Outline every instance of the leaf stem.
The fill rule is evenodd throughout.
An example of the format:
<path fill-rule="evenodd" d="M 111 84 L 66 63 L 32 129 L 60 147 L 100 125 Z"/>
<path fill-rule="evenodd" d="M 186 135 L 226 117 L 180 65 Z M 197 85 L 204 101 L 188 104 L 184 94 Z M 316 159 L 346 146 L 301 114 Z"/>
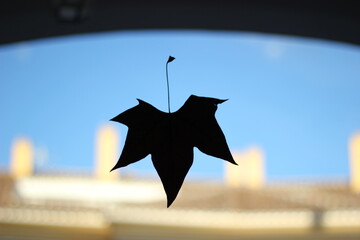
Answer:
<path fill-rule="evenodd" d="M 171 113 L 170 106 L 170 90 L 169 86 L 168 73 L 168 63 L 170 62 L 167 62 L 166 65 L 166 71 L 167 87 L 168 103 L 168 113 Z"/>

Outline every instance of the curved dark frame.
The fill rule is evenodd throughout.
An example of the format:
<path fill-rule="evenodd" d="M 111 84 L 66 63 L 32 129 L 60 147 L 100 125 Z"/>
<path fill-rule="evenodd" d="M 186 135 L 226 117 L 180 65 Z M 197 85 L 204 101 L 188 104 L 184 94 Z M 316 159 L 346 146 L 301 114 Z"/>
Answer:
<path fill-rule="evenodd" d="M 341 1 L 305 0 L 301 1 L 275 0 L 215 0 L 170 0 L 166 1 L 152 0 L 40 0 L 33 1 L 25 0 L 5 0 L 0 2 L 0 44 L 4 44 L 35 39 L 76 34 L 120 30 L 155 29 L 188 29 L 244 31 L 292 35 L 331 40 L 360 45 L 360 1 L 352 0 Z"/>

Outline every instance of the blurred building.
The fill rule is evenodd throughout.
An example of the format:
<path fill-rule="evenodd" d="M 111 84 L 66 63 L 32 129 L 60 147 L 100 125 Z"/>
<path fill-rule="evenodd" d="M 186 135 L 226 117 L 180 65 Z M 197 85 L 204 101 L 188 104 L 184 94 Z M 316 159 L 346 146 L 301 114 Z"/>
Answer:
<path fill-rule="evenodd" d="M 233 166 L 231 170 L 226 166 L 226 174 L 224 183 L 186 181 L 176 200 L 170 208 L 166 208 L 166 197 L 159 180 L 139 180 L 123 177 L 105 177 L 96 170 L 94 176 L 81 177 L 62 174 L 29 174 L 32 165 L 23 163 L 29 170 L 17 170 L 12 165 L 10 174 L 0 176 L 0 239 L 100 239 L 265 239 L 360 239 L 360 196 L 357 191 L 358 171 L 349 182 L 296 182 L 266 183 L 264 172 L 264 154 L 256 147 L 234 154 L 240 167 Z M 97 136 L 110 141 L 105 145 L 97 144 L 97 169 L 108 165 L 109 158 L 116 150 L 109 139 L 117 140 L 117 134 L 110 128 L 103 128 Z M 32 151 L 30 141 L 14 142 L 12 161 L 28 161 L 32 163 Z M 358 166 L 360 160 L 356 152 L 350 156 L 352 166 Z M 349 143 L 350 151 L 357 145 L 357 136 Z M 236 173 L 236 168 L 248 177 L 244 178 Z M 100 160 L 102 151 L 105 160 Z"/>

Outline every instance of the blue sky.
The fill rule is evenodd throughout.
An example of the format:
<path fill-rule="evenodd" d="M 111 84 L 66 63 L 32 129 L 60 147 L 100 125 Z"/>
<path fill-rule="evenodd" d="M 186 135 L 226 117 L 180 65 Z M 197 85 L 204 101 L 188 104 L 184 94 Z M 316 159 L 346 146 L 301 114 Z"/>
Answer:
<path fill-rule="evenodd" d="M 79 169 L 91 172 L 94 162 L 94 145 L 96 129 L 121 112 L 137 104 L 136 98 L 143 99 L 163 111 L 167 110 L 165 63 L 170 54 L 177 58 L 169 65 L 172 111 L 177 110 L 191 94 L 230 100 L 219 106 L 216 116 L 232 150 L 242 150 L 254 145 L 262 148 L 266 157 L 266 172 L 268 179 L 289 178 L 345 178 L 349 175 L 347 145 L 351 135 L 360 130 L 360 48 L 353 45 L 285 36 L 235 32 L 177 31 L 125 31 L 47 39 L 0 46 L 0 168 L 8 169 L 11 143 L 15 137 L 24 136 L 31 138 L 36 148 L 37 164 L 42 168 Z M 218 178 L 222 176 L 223 161 L 197 152 L 189 177 L 205 177 Z M 141 162 L 127 167 L 125 171 L 154 174 L 149 157 Z M 121 133 L 121 142 L 125 140 L 127 128 L 111 122 Z"/>

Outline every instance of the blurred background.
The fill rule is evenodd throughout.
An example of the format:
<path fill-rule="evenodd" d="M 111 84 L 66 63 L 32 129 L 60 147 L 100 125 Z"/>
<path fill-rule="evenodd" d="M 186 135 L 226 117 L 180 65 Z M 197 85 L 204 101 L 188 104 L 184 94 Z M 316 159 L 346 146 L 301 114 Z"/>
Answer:
<path fill-rule="evenodd" d="M 351 15 L 357 5 L 315 5 L 305 2 L 303 8 L 293 7 L 281 1 L 270 3 L 240 1 L 236 4 L 211 2 L 204 4 L 199 2 L 170 4 L 160 2 L 146 3 L 79 1 L 72 0 L 32 3 L 17 1 L 3 5 L 0 20 L 3 31 L 0 43 L 0 229 L 1 239 L 276 239 L 280 238 L 307 239 L 357 239 L 360 235 L 360 66 L 359 30 L 355 27 L 360 17 Z M 119 156 L 126 137 L 127 127 L 108 120 L 137 104 L 137 97 L 163 111 L 167 110 L 165 64 L 170 54 L 176 58 L 169 66 L 169 74 L 172 112 L 178 110 L 191 94 L 229 100 L 218 106 L 216 117 L 225 135 L 238 167 L 195 150 L 194 163 L 176 200 L 170 208 L 166 209 L 166 196 L 149 156 L 143 160 L 114 172 L 109 173 Z M 262 15 L 257 18 L 245 13 L 251 10 Z M 21 3 L 28 11 L 20 10 Z"/>

